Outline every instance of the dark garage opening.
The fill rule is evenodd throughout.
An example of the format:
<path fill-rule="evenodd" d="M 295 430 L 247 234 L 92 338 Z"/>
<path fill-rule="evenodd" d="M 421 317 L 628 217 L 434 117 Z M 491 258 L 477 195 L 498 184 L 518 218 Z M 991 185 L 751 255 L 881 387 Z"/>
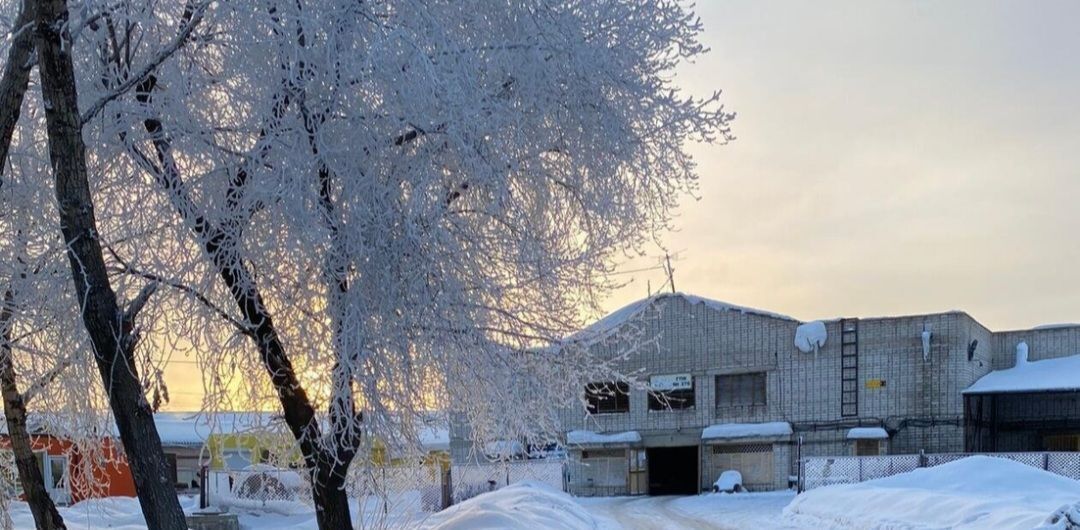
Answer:
<path fill-rule="evenodd" d="M 699 455 L 697 446 L 687 446 L 683 447 L 669 447 L 647 448 L 647 453 L 649 484 L 648 495 L 691 495 L 699 493 L 698 482 L 698 463 Z"/>

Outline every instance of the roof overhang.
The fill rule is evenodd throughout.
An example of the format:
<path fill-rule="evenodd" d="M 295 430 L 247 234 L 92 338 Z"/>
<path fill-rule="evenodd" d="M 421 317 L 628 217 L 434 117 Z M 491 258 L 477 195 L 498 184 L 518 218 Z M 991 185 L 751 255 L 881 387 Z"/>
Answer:
<path fill-rule="evenodd" d="M 703 429 L 701 439 L 703 444 L 712 445 L 750 443 L 765 443 L 785 441 L 789 441 L 793 433 L 790 422 L 765 422 L 763 423 L 733 423 L 712 425 Z"/>
<path fill-rule="evenodd" d="M 578 430 L 567 432 L 567 445 L 573 448 L 592 449 L 615 448 L 624 448 L 641 447 L 643 444 L 641 435 L 636 431 L 627 431 L 616 433 L 598 433 L 590 431 Z"/>

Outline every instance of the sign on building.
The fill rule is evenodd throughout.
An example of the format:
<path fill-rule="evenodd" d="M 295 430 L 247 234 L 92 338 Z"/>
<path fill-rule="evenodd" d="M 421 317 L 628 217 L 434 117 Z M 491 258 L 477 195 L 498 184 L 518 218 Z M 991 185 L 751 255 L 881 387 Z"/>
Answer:
<path fill-rule="evenodd" d="M 691 374 L 672 374 L 668 375 L 656 375 L 650 377 L 650 387 L 654 390 L 659 391 L 688 390 L 693 388 L 692 378 Z"/>

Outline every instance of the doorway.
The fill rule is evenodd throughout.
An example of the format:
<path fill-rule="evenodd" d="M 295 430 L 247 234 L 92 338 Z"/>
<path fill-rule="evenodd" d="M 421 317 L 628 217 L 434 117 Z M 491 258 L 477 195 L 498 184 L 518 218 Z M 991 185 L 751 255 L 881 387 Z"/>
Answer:
<path fill-rule="evenodd" d="M 660 447 L 647 449 L 649 495 L 693 495 L 699 493 L 698 478 L 698 470 L 699 452 L 697 446 L 685 446 L 681 447 Z"/>

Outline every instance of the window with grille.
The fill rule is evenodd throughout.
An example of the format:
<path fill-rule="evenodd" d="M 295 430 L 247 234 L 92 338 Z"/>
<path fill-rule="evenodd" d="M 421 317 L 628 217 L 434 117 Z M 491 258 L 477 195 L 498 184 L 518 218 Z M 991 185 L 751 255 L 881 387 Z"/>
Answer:
<path fill-rule="evenodd" d="M 626 449 L 600 449 L 598 450 L 584 450 L 581 454 L 583 459 L 616 458 L 626 458 Z"/>
<path fill-rule="evenodd" d="M 748 373 L 720 375 L 716 376 L 716 409 L 753 406 L 765 406 L 767 402 L 767 376 L 765 372 L 754 372 Z"/>
<path fill-rule="evenodd" d="M 1064 435 L 1052 435 L 1044 437 L 1044 446 L 1046 451 L 1080 451 L 1080 435 L 1074 434 L 1068 434 Z"/>
<path fill-rule="evenodd" d="M 595 382 L 587 384 L 585 389 L 588 411 L 593 414 L 622 413 L 629 411 L 629 384 L 625 382 L 616 382 Z"/>
<path fill-rule="evenodd" d="M 855 441 L 855 456 L 876 456 L 880 454 L 880 440 L 874 439 L 860 439 Z"/>

